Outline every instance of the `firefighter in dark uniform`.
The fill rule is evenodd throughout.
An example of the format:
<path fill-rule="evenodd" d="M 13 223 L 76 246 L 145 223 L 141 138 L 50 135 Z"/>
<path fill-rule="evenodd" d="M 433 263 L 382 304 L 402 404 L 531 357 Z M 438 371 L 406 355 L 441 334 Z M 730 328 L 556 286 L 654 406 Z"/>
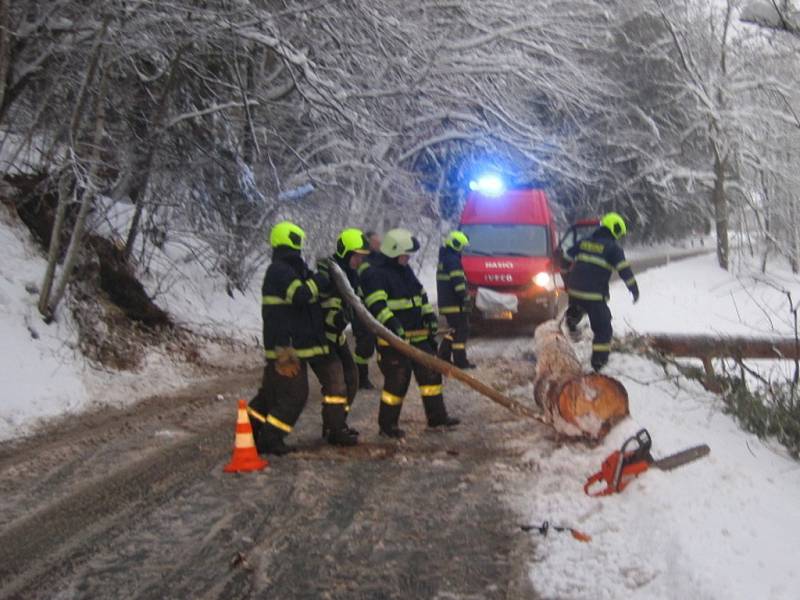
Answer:
<path fill-rule="evenodd" d="M 446 238 L 439 252 L 439 261 L 437 269 L 437 288 L 439 313 L 445 316 L 448 324 L 453 331 L 445 335 L 439 349 L 439 358 L 449 362 L 462 369 L 471 369 L 476 366 L 467 360 L 466 347 L 469 334 L 469 296 L 461 258 L 462 251 L 470 243 L 467 235 L 460 231 L 453 231 Z"/>
<path fill-rule="evenodd" d="M 380 323 L 417 348 L 430 354 L 436 354 L 435 334 L 438 328 L 437 317 L 420 282 L 408 265 L 410 255 L 419 249 L 419 242 L 406 229 L 394 229 L 386 233 L 381 246 L 381 253 L 363 274 L 361 281 L 365 304 Z M 443 399 L 442 378 L 440 374 L 412 361 L 392 348 L 384 341 L 378 340 L 379 365 L 384 377 L 378 421 L 381 435 L 402 439 L 404 432 L 398 425 L 403 400 L 407 392 L 413 372 L 419 387 L 429 427 L 456 426 L 460 420 L 448 416 Z"/>
<path fill-rule="evenodd" d="M 342 230 L 337 240 L 334 255 L 329 259 L 318 262 L 318 271 L 328 280 L 328 284 L 320 290 L 320 297 L 324 315 L 325 335 L 333 351 L 338 357 L 342 365 L 347 391 L 347 399 L 346 412 L 349 413 L 359 386 L 359 373 L 346 341 L 345 330 L 348 324 L 353 322 L 353 310 L 343 299 L 329 273 L 329 260 L 335 262 L 346 275 L 352 287 L 357 290 L 358 280 L 356 270 L 369 252 L 367 239 L 361 230 L 353 228 Z M 323 437 L 327 437 L 329 433 L 323 425 Z M 358 435 L 357 431 L 348 427 L 351 433 Z"/>
<path fill-rule="evenodd" d="M 345 410 L 347 403 L 347 391 L 341 363 L 327 341 L 319 292 L 328 282 L 321 274 L 313 274 L 302 259 L 301 250 L 305 234 L 301 228 L 290 222 L 281 222 L 274 226 L 270 234 L 270 243 L 273 249 L 272 261 L 267 270 L 262 287 L 262 309 L 264 352 L 266 360 L 261 387 L 248 406 L 248 412 L 255 436 L 257 449 L 260 453 L 284 454 L 293 450 L 284 443 L 285 436 L 291 432 L 305 405 L 308 394 L 308 366 L 314 372 L 321 384 L 323 397 L 323 419 L 330 443 L 337 445 L 354 445 L 358 438 L 346 429 Z"/>
<path fill-rule="evenodd" d="M 355 350 L 354 357 L 359 373 L 359 389 L 372 390 L 374 386 L 369 379 L 369 362 L 375 351 L 376 337 L 359 319 L 355 318 L 352 325 L 355 342 Z M 379 254 L 381 239 L 375 231 L 368 231 L 365 235 L 369 244 L 369 254 L 359 266 L 357 271 L 359 278 L 375 259 Z"/>
<path fill-rule="evenodd" d="M 569 304 L 566 316 L 567 325 L 571 332 L 576 332 L 577 326 L 584 315 L 588 314 L 593 335 L 591 365 L 597 372 L 604 367 L 608 361 L 612 336 L 611 314 L 607 304 L 609 297 L 609 279 L 615 270 L 632 294 L 634 304 L 639 298 L 639 289 L 632 270 L 618 241 L 627 233 L 627 227 L 623 218 L 615 212 L 610 212 L 601 219 L 601 224 L 590 237 L 568 250 L 569 255 L 574 259 L 574 265 L 568 276 L 568 286 Z"/>

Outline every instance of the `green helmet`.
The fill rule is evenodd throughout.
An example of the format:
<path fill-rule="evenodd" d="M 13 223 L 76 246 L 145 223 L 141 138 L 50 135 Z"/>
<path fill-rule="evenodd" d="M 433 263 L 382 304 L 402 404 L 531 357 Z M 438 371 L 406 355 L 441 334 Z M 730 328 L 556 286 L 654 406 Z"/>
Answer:
<path fill-rule="evenodd" d="M 365 254 L 369 254 L 369 243 L 363 232 L 359 229 L 355 228 L 348 228 L 341 232 L 337 240 L 335 253 L 338 258 L 345 258 L 349 253 Z"/>
<path fill-rule="evenodd" d="M 389 230 L 384 237 L 380 249 L 381 253 L 390 258 L 396 258 L 402 255 L 416 252 L 420 247 L 419 241 L 408 230 L 400 228 Z"/>
<path fill-rule="evenodd" d="M 305 232 L 300 227 L 293 223 L 288 221 L 284 221 L 275 225 L 272 229 L 270 235 L 270 243 L 273 248 L 285 246 L 295 250 L 301 250 L 305 236 Z"/>
<path fill-rule="evenodd" d="M 445 245 L 460 253 L 470 243 L 467 235 L 461 231 L 456 230 L 449 233 L 445 240 Z"/>
<path fill-rule="evenodd" d="M 622 216 L 615 212 L 609 212 L 603 216 L 600 222 L 602 226 L 607 228 L 611 232 L 615 239 L 619 239 L 627 234 L 627 226 Z"/>

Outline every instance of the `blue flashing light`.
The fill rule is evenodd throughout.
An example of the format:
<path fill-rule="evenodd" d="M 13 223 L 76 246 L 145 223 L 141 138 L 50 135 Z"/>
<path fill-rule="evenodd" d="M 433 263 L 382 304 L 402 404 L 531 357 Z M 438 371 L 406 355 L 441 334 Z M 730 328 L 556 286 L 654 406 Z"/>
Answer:
<path fill-rule="evenodd" d="M 470 181 L 469 186 L 470 190 L 479 192 L 487 196 L 498 196 L 504 193 L 506 189 L 505 183 L 499 175 L 492 174 L 481 175 L 477 180 Z"/>

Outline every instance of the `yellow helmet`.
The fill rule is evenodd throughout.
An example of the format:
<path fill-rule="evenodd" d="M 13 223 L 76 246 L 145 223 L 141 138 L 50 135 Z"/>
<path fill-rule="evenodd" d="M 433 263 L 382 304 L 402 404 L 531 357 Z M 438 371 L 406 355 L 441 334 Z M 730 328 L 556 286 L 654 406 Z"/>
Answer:
<path fill-rule="evenodd" d="M 611 232 L 615 239 L 619 239 L 627 234 L 627 226 L 622 216 L 615 212 L 609 212 L 603 216 L 600 222 L 602 226 L 607 228 Z"/>
<path fill-rule="evenodd" d="M 365 254 L 369 254 L 369 243 L 362 230 L 355 228 L 348 228 L 341 232 L 337 240 L 335 253 L 337 257 L 344 258 L 350 253 Z"/>
<path fill-rule="evenodd" d="M 273 248 L 285 246 L 297 250 L 301 250 L 305 236 L 305 232 L 300 227 L 293 223 L 288 221 L 284 221 L 275 225 L 272 229 L 270 235 L 270 243 Z"/>
<path fill-rule="evenodd" d="M 395 258 L 405 254 L 409 254 L 417 251 L 420 247 L 419 241 L 408 230 L 400 228 L 389 230 L 384 237 L 380 249 L 381 253 L 390 258 Z"/>
<path fill-rule="evenodd" d="M 456 230 L 449 233 L 445 240 L 445 245 L 460 253 L 470 243 L 467 235 L 461 231 Z"/>

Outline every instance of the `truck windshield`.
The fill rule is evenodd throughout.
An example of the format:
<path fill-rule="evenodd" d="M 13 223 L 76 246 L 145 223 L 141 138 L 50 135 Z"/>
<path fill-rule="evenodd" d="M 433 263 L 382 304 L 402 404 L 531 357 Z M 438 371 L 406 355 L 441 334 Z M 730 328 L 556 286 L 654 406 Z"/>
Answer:
<path fill-rule="evenodd" d="M 549 255 L 548 231 L 546 227 L 541 225 L 499 224 L 471 224 L 461 226 L 461 230 L 469 237 L 470 243 L 464 250 L 464 254 L 468 255 L 491 256 L 519 256 L 540 257 Z"/>

